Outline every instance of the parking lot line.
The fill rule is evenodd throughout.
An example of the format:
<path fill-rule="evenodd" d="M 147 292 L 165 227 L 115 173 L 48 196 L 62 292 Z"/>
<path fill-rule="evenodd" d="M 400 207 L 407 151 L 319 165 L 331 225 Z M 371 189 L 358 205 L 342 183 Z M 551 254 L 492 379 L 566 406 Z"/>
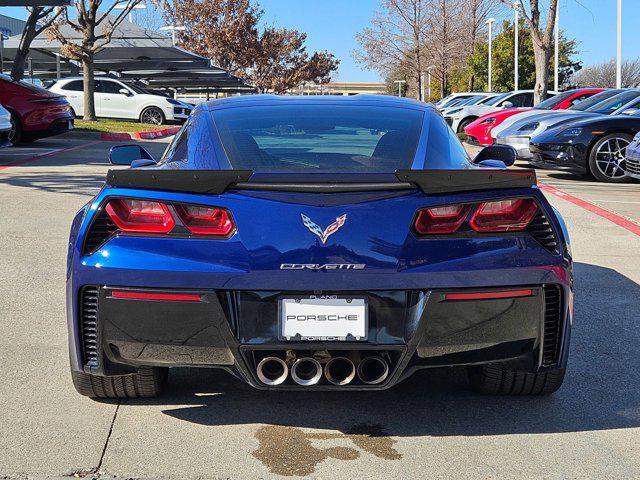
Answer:
<path fill-rule="evenodd" d="M 60 153 L 81 149 L 101 142 L 101 140 L 94 140 L 96 141 L 89 142 L 71 147 L 66 148 L 58 149 L 41 154 L 34 155 L 30 157 L 13 161 L 9 163 L 0 165 L 0 171 L 8 168 L 22 165 L 38 160 L 56 155 Z"/>
<path fill-rule="evenodd" d="M 543 190 L 557 196 L 599 216 L 606 219 L 619 226 L 639 236 L 640 236 L 640 225 L 624 217 L 609 211 L 589 202 L 565 192 L 553 186 L 542 183 L 538 186 Z"/>

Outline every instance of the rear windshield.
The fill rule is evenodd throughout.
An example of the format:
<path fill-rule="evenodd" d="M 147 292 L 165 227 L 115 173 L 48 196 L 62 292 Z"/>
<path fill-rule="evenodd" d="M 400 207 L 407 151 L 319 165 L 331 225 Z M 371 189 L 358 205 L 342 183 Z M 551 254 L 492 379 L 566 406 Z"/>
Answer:
<path fill-rule="evenodd" d="M 230 108 L 213 111 L 213 117 L 226 153 L 232 168 L 259 171 L 359 171 L 391 172 L 411 167 L 420 134 L 423 115 L 422 111 L 402 108 L 370 106 L 330 105 L 287 105 L 283 106 L 259 106 Z"/>

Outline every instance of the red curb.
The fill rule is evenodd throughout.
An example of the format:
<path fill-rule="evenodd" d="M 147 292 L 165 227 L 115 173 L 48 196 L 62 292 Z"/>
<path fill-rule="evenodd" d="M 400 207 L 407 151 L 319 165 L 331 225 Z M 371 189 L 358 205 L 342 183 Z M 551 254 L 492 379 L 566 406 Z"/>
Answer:
<path fill-rule="evenodd" d="M 0 170 L 3 170 L 12 167 L 23 165 L 37 160 L 54 156 L 60 153 L 71 151 L 87 147 L 96 144 L 100 142 L 100 139 L 95 141 L 91 142 L 66 148 L 56 150 L 43 154 L 37 155 L 23 159 L 17 160 L 13 162 L 6 164 L 0 165 Z"/>
<path fill-rule="evenodd" d="M 173 126 L 161 129 L 128 133 L 101 133 L 101 140 L 106 141 L 136 140 L 145 140 L 162 138 L 176 134 L 180 130 L 181 126 Z"/>
<path fill-rule="evenodd" d="M 552 186 L 540 183 L 539 187 L 545 191 L 555 195 L 599 216 L 606 219 L 640 237 L 640 225 L 624 217 L 604 209 L 594 204 L 576 197 L 557 188 Z"/>

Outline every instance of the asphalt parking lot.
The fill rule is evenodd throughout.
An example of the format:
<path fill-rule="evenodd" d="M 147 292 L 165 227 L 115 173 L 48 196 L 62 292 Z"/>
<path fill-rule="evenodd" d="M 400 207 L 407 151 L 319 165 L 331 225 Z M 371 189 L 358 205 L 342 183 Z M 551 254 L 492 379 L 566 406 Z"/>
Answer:
<path fill-rule="evenodd" d="M 171 371 L 169 392 L 159 399 L 98 403 L 76 394 L 69 377 L 64 299 L 65 261 L 69 225 L 74 214 L 97 191 L 108 168 L 105 155 L 112 143 L 56 138 L 13 149 L 0 150 L 0 447 L 0 478 L 53 477 L 80 475 L 133 478 L 297 478 L 640 478 L 640 254 L 640 184 L 608 185 L 561 173 L 538 172 L 553 204 L 562 212 L 572 236 L 576 278 L 575 320 L 569 369 L 563 388 L 548 398 L 490 398 L 469 393 L 462 370 L 423 371 L 392 390 L 378 393 L 330 393 L 314 394 L 255 391 L 222 372 L 192 369 Z M 154 155 L 160 155 L 167 143 L 158 141 L 143 143 Z"/>

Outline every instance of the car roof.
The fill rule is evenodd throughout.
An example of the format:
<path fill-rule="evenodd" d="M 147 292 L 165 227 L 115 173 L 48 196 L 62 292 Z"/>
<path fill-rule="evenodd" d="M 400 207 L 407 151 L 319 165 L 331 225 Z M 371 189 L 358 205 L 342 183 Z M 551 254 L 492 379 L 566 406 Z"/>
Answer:
<path fill-rule="evenodd" d="M 390 96 L 388 95 L 376 95 L 362 94 L 346 96 L 334 95 L 305 95 L 299 96 L 260 94 L 258 95 L 244 95 L 212 100 L 203 103 L 201 108 L 212 110 L 236 106 L 282 105 L 308 105 L 312 104 L 319 105 L 325 104 L 340 105 L 375 104 L 381 106 L 389 106 L 401 108 L 428 109 L 436 109 L 433 105 L 410 98 Z"/>

